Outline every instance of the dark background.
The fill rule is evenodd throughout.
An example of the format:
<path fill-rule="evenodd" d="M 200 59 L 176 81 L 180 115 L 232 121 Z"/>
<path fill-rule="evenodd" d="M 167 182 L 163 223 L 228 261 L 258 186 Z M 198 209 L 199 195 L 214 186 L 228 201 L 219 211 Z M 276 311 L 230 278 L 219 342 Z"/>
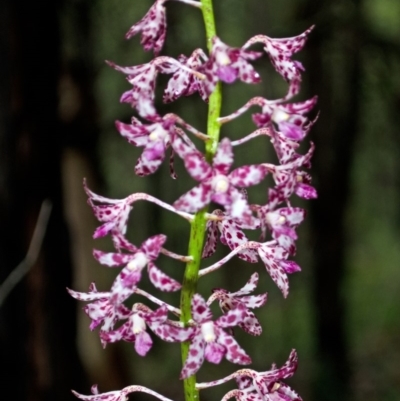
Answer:
<path fill-rule="evenodd" d="M 0 1 L 0 202 L 0 283 L 26 255 L 43 199 L 51 199 L 53 209 L 40 255 L 29 274 L 15 287 L 0 309 L 0 392 L 5 400 L 71 400 L 70 387 L 87 394 L 92 383 L 98 383 L 102 392 L 132 384 L 144 384 L 176 400 L 181 400 L 179 345 L 163 345 L 158 341 L 144 360 L 128 345 L 112 344 L 103 352 L 96 333 L 88 332 L 89 321 L 75 301 L 67 296 L 65 286 L 84 292 L 93 279 L 100 290 L 106 290 L 114 274 L 92 260 L 91 248 L 112 249 L 109 240 L 93 241 L 91 235 L 96 226 L 82 189 L 82 177 L 87 177 L 90 187 L 105 196 L 124 197 L 135 191 L 145 191 L 171 203 L 192 185 L 178 161 L 179 180 L 172 182 L 166 165 L 148 179 L 137 178 L 132 170 L 140 151 L 126 144 L 113 127 L 115 118 L 128 122 L 133 110 L 117 101 L 121 93 L 129 87 L 123 77 L 103 64 L 106 58 L 125 66 L 148 62 L 153 55 L 142 51 L 137 37 L 127 42 L 122 38 L 127 29 L 144 15 L 153 1 L 76 0 L 29 2 L 24 0 Z M 400 246 L 400 174 L 399 106 L 400 102 L 400 3 L 396 0 L 280 0 L 218 0 L 215 8 L 220 39 L 233 46 L 241 46 L 250 36 L 260 33 L 275 37 L 295 36 L 316 23 L 305 49 L 297 57 L 307 67 L 299 100 L 318 94 L 320 118 L 310 135 L 317 147 L 313 162 L 313 180 L 320 198 L 304 205 L 310 212 L 301 230 L 297 258 L 304 272 L 290 277 L 291 293 L 284 301 L 259 263 L 256 267 L 234 260 L 221 273 L 201 281 L 199 289 L 205 295 L 212 287 L 225 286 L 233 291 L 241 287 L 255 269 L 260 273 L 259 291 L 269 291 L 268 305 L 257 313 L 263 323 L 264 335 L 256 340 L 238 332 L 236 337 L 253 358 L 255 370 L 267 370 L 272 362 L 283 364 L 292 348 L 299 350 L 300 366 L 290 383 L 307 401 L 345 400 L 392 401 L 400 398 Z M 161 231 L 168 235 L 167 248 L 185 254 L 188 225 L 150 205 L 139 204 L 131 214 L 129 236 L 136 244 Z M 169 30 L 163 53 L 175 56 L 205 45 L 200 11 L 173 1 L 167 3 Z M 233 85 L 224 89 L 223 114 L 229 114 L 253 96 L 278 97 L 285 93 L 286 86 L 264 57 L 255 63 L 264 80 L 260 86 Z M 195 96 L 167 106 L 156 103 L 161 114 L 173 110 L 202 131 L 205 127 L 206 106 Z M 255 141 L 236 151 L 236 165 L 273 160 L 269 143 Z M 238 139 L 254 129 L 249 113 L 224 128 L 222 134 Z M 231 372 L 236 368 L 225 361 L 219 366 L 204 365 L 198 376 L 199 381 L 213 380 Z M 171 274 L 181 278 L 182 267 L 161 258 L 159 264 Z M 233 384 L 224 388 L 204 391 L 204 400 L 221 397 Z M 249 195 L 259 203 L 265 199 L 265 189 L 255 189 Z M 176 294 L 167 299 L 176 304 Z M 219 256 L 227 252 L 221 245 Z M 167 81 L 159 79 L 160 89 Z"/>

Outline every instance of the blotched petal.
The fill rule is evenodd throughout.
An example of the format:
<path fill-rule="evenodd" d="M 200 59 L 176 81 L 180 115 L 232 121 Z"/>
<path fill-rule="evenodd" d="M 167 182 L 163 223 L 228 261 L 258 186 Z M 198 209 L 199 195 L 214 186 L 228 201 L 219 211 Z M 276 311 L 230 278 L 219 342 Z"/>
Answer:
<path fill-rule="evenodd" d="M 146 51 L 153 49 L 155 55 L 157 55 L 161 50 L 163 46 L 166 34 L 166 13 L 164 5 L 166 0 L 156 0 L 156 1 L 143 18 L 131 27 L 126 34 L 126 38 L 129 39 L 141 31 L 142 32 L 141 43 Z"/>
<path fill-rule="evenodd" d="M 226 359 L 235 364 L 246 365 L 251 364 L 251 359 L 246 353 L 240 346 L 233 337 L 228 334 L 221 329 L 220 328 L 218 335 L 218 342 L 226 347 Z"/>
<path fill-rule="evenodd" d="M 191 305 L 191 309 L 193 318 L 197 323 L 204 323 L 208 321 L 212 320 L 212 313 L 206 302 L 202 296 L 198 294 L 194 294 Z"/>
<path fill-rule="evenodd" d="M 205 358 L 208 362 L 216 364 L 219 364 L 226 353 L 226 349 L 223 345 L 213 342 L 211 342 L 206 344 L 205 351 Z"/>
<path fill-rule="evenodd" d="M 200 332 L 199 328 L 198 331 L 194 334 L 190 344 L 187 358 L 183 367 L 180 375 L 180 379 L 185 379 L 194 374 L 198 371 L 202 364 L 204 360 L 205 354 L 204 356 L 205 348 L 206 344 Z"/>
<path fill-rule="evenodd" d="M 260 165 L 249 165 L 243 166 L 238 168 L 234 170 L 229 174 L 229 178 L 232 185 L 242 188 L 251 186 L 256 185 L 262 181 L 268 172 L 264 166 Z"/>
<path fill-rule="evenodd" d="M 204 182 L 199 185 L 193 188 L 188 192 L 180 197 L 173 205 L 176 209 L 187 212 L 191 213 L 196 212 L 201 209 L 205 206 L 210 202 L 212 193 L 211 190 L 211 186 L 209 182 Z"/>
<path fill-rule="evenodd" d="M 203 155 L 199 152 L 195 152 L 187 155 L 184 159 L 184 163 L 187 170 L 190 175 L 196 180 L 200 182 L 210 177 L 212 173 L 212 169 L 210 165 L 206 162 Z"/>
<path fill-rule="evenodd" d="M 228 138 L 223 138 L 218 147 L 217 151 L 213 160 L 213 167 L 218 174 L 227 175 L 231 166 L 233 162 L 233 152 L 231 143 Z"/>
<path fill-rule="evenodd" d="M 109 253 L 103 252 L 99 250 L 94 249 L 93 251 L 93 255 L 96 260 L 100 263 L 109 267 L 116 267 L 120 266 L 125 265 L 130 261 L 132 260 L 133 256 L 132 254 L 114 253 Z"/>
<path fill-rule="evenodd" d="M 160 270 L 152 262 L 148 262 L 148 272 L 149 278 L 153 285 L 158 289 L 162 291 L 168 292 L 172 292 L 177 291 L 181 288 L 181 284 L 168 276 Z"/>
<path fill-rule="evenodd" d="M 207 224 L 207 234 L 202 254 L 202 258 L 207 258 L 211 256 L 215 253 L 218 240 L 218 226 L 217 222 L 213 221 L 208 221 Z"/>
<path fill-rule="evenodd" d="M 161 249 L 167 238 L 164 234 L 159 234 L 148 238 L 148 239 L 143 242 L 140 248 L 146 255 L 147 258 L 153 261 L 158 258 Z"/>
<path fill-rule="evenodd" d="M 141 356 L 145 356 L 147 353 L 151 348 L 153 343 L 151 338 L 149 334 L 145 331 L 142 331 L 136 335 L 136 339 L 134 344 L 136 352 Z"/>
<path fill-rule="evenodd" d="M 287 274 L 283 268 L 275 259 L 276 256 L 274 254 L 275 248 L 259 247 L 258 252 L 265 265 L 266 268 L 273 281 L 277 284 L 278 287 L 282 292 L 285 298 L 287 297 L 289 290 L 289 284 Z"/>
<path fill-rule="evenodd" d="M 244 306 L 239 303 L 232 309 L 231 309 L 226 313 L 220 317 L 216 320 L 216 324 L 220 327 L 224 328 L 236 326 L 237 325 L 244 320 L 246 310 Z"/>

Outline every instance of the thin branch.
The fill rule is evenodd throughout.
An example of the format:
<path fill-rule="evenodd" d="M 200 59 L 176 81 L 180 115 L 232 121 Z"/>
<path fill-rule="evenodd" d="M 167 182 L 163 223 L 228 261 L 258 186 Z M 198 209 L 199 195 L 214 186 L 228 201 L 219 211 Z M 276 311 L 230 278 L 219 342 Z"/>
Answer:
<path fill-rule="evenodd" d="M 162 247 L 160 252 L 166 256 L 172 258 L 186 263 L 189 262 L 193 261 L 193 257 L 191 256 L 186 256 L 177 254 Z"/>
<path fill-rule="evenodd" d="M 228 261 L 241 251 L 247 249 L 257 249 L 261 247 L 260 243 L 253 241 L 249 241 L 245 243 L 238 246 L 230 252 L 230 253 L 220 260 L 212 265 L 206 268 L 199 270 L 198 277 L 201 277 L 214 271 L 220 268 L 221 267 Z"/>
<path fill-rule="evenodd" d="M 0 287 L 0 308 L 4 301 L 17 284 L 22 280 L 36 262 L 40 252 L 51 212 L 52 206 L 51 202 L 49 200 L 45 200 L 42 204 L 34 231 L 27 253 L 25 257 L 14 270 L 13 269 Z"/>

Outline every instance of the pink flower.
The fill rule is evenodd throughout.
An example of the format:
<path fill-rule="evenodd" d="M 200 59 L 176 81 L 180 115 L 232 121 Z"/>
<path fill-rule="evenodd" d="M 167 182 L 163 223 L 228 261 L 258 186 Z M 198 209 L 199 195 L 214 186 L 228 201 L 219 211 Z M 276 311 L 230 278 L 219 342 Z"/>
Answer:
<path fill-rule="evenodd" d="M 207 223 L 207 235 L 202 256 L 204 258 L 210 257 L 215 252 L 218 239 L 218 231 L 220 234 L 220 240 L 224 245 L 228 245 L 231 250 L 232 250 L 249 241 L 241 229 L 241 225 L 239 221 L 236 221 L 225 216 L 225 213 L 218 209 L 215 209 L 212 214 L 219 216 L 223 219 L 215 221 L 210 219 Z M 245 249 L 237 254 L 239 258 L 251 263 L 256 263 L 258 260 L 256 250 L 252 249 Z"/>
<path fill-rule="evenodd" d="M 204 101 L 208 101 L 208 95 L 205 86 L 205 80 L 200 78 L 198 75 L 192 73 L 188 70 L 182 68 L 177 70 L 171 77 L 165 90 L 163 100 L 166 103 L 171 102 L 182 96 L 189 96 L 198 91 Z M 190 70 L 197 71 L 201 69 L 202 64 L 200 59 L 206 60 L 208 59 L 203 50 L 201 49 L 195 49 L 188 58 L 183 55 L 178 56 L 178 61 L 183 65 L 187 66 Z"/>
<path fill-rule="evenodd" d="M 253 119 L 259 128 L 260 127 L 270 126 L 270 123 L 275 123 L 282 134 L 289 140 L 299 141 L 303 139 L 309 130 L 309 125 L 312 125 L 304 115 L 312 110 L 317 101 L 317 97 L 316 96 L 306 101 L 302 102 L 282 104 L 278 104 L 274 102 L 270 102 L 265 99 L 257 98 L 257 104 L 262 107 L 262 112 L 253 114 Z"/>
<path fill-rule="evenodd" d="M 116 126 L 121 135 L 127 139 L 129 143 L 133 144 L 135 146 L 144 147 L 143 152 L 136 164 L 135 171 L 137 175 L 142 176 L 154 173 L 161 164 L 165 157 L 165 152 L 168 146 L 170 145 L 171 135 L 174 135 L 175 128 L 173 122 L 163 120 L 149 125 L 145 125 L 135 118 L 132 118 L 131 124 L 127 124 L 117 121 Z"/>
<path fill-rule="evenodd" d="M 114 302 L 119 303 L 121 299 L 125 299 L 134 292 L 136 285 L 140 280 L 142 270 L 147 266 L 149 278 L 153 285 L 160 290 L 169 292 L 181 289 L 181 284 L 168 276 L 156 267 L 154 262 L 157 258 L 166 239 L 165 235 L 160 234 L 151 237 L 144 241 L 140 247 L 134 250 L 131 254 L 119 253 L 107 253 L 97 250 L 93 252 L 94 256 L 100 263 L 110 267 L 117 267 L 125 264 L 125 266 L 115 279 L 111 289 L 113 296 Z"/>
<path fill-rule="evenodd" d="M 146 325 L 158 336 L 164 341 L 173 342 L 179 342 L 186 341 L 192 335 L 192 328 L 183 328 L 170 324 L 167 318 L 168 311 L 166 306 L 162 306 L 154 311 L 142 304 L 134 304 L 130 315 L 127 322 L 114 331 L 105 332 L 101 333 L 101 338 L 104 344 L 109 343 L 113 343 L 117 341 L 122 340 L 129 342 L 133 342 L 137 353 L 142 356 L 145 356 L 152 346 L 153 342 L 146 330 Z"/>
<path fill-rule="evenodd" d="M 316 190 L 310 185 L 311 177 L 306 173 L 299 169 L 303 167 L 310 168 L 310 161 L 315 148 L 314 144 L 312 142 L 309 151 L 304 155 L 300 155 L 296 154 L 292 159 L 292 160 L 284 165 L 273 167 L 269 167 L 276 185 L 275 189 L 277 193 L 287 201 L 293 193 L 295 193 L 300 197 L 307 199 L 317 198 Z"/>
<path fill-rule="evenodd" d="M 245 310 L 245 316 L 242 322 L 237 325 L 249 334 L 257 336 L 261 335 L 262 329 L 260 324 L 253 312 L 248 309 L 258 308 L 264 305 L 267 300 L 267 293 L 256 295 L 247 295 L 256 288 L 258 281 L 258 274 L 254 273 L 244 287 L 237 291 L 232 293 L 222 288 L 213 289 L 213 293 L 206 303 L 209 305 L 216 299 L 218 300 L 222 311 L 225 313 L 234 308 L 238 307 L 240 304 Z"/>
<path fill-rule="evenodd" d="M 239 389 L 231 391 L 224 396 L 222 400 L 226 401 L 234 396 L 239 401 L 302 401 L 301 397 L 285 383 L 280 380 L 292 377 L 297 367 L 297 354 L 295 350 L 292 350 L 288 360 L 282 367 L 278 369 L 273 365 L 271 371 L 261 372 L 256 372 L 252 370 L 248 370 L 245 374 L 236 376 L 236 380 Z"/>
<path fill-rule="evenodd" d="M 127 229 L 127 225 L 129 214 L 132 209 L 132 207 L 129 202 L 129 198 L 119 199 L 113 199 L 100 196 L 93 192 L 87 187 L 86 180 L 83 181 L 84 189 L 88 197 L 88 202 L 92 209 L 97 219 L 104 224 L 96 229 L 93 235 L 94 238 L 99 238 L 111 233 L 114 242 L 118 244 L 121 238 L 122 242 Z"/>
<path fill-rule="evenodd" d="M 67 289 L 70 295 L 74 298 L 81 301 L 95 301 L 84 307 L 85 313 L 89 316 L 92 321 L 90 325 L 90 329 L 93 330 L 101 324 L 101 330 L 106 332 L 111 330 L 116 322 L 121 319 L 127 319 L 131 313 L 129 309 L 125 307 L 122 303 L 116 304 L 112 301 L 112 292 L 98 292 L 94 283 L 92 283 L 89 288 L 89 292 L 87 293 L 77 292 L 70 289 Z"/>
<path fill-rule="evenodd" d="M 268 55 L 276 71 L 287 81 L 291 83 L 290 92 L 291 95 L 295 95 L 299 92 L 301 79 L 301 71 L 304 71 L 304 68 L 300 62 L 291 59 L 292 55 L 296 53 L 302 49 L 308 37 L 309 33 L 313 30 L 314 26 L 313 26 L 301 34 L 295 37 L 277 39 L 262 35 L 257 35 L 247 41 L 243 48 L 245 49 L 256 43 L 261 43 L 264 45 L 264 49 Z"/>
<path fill-rule="evenodd" d="M 294 261 L 288 261 L 289 252 L 279 245 L 267 242 L 262 244 L 257 250 L 260 257 L 264 263 L 267 271 L 274 282 L 282 292 L 285 298 L 286 298 L 289 292 L 289 283 L 287 275 L 302 270 Z"/>
<path fill-rule="evenodd" d="M 160 56 L 145 64 L 125 67 L 117 65 L 113 62 L 107 61 L 107 64 L 118 71 L 128 75 L 127 80 L 133 86 L 131 90 L 126 91 L 121 97 L 120 102 L 130 103 L 131 107 L 136 108 L 139 115 L 144 118 L 151 121 L 156 121 L 160 119 L 155 109 L 154 104 L 156 81 L 159 72 L 165 74 L 171 74 L 175 77 L 180 74 L 191 74 L 200 77 L 204 77 L 201 73 L 190 68 L 172 57 Z"/>
<path fill-rule="evenodd" d="M 295 240 L 297 240 L 297 235 L 295 230 L 304 219 L 306 213 L 304 209 L 293 207 L 285 207 L 273 210 L 268 203 L 267 205 L 258 207 L 257 212 L 260 219 L 261 225 L 263 231 L 268 227 L 272 234 L 272 236 L 278 243 L 281 246 L 291 254 L 295 254 Z M 265 233 L 263 232 L 263 238 Z"/>
<path fill-rule="evenodd" d="M 252 66 L 247 60 L 254 60 L 260 57 L 262 53 L 244 50 L 243 48 L 233 48 L 228 46 L 217 37 L 212 38 L 212 48 L 210 58 L 200 69 L 201 72 L 205 74 L 206 78 L 204 85 L 205 90 L 208 96 L 213 92 L 218 80 L 228 83 L 233 83 L 237 78 L 244 82 L 254 84 L 260 82 L 260 75 L 254 70 Z"/>
<path fill-rule="evenodd" d="M 176 120 L 175 116 L 168 115 L 151 124 L 144 124 L 132 116 L 131 125 L 116 121 L 116 127 L 122 136 L 131 144 L 138 147 L 145 147 L 136 164 L 135 169 L 136 174 L 140 176 L 145 176 L 153 173 L 159 168 L 165 157 L 165 153 L 168 147 L 172 147 L 170 159 L 170 172 L 172 177 L 176 179 L 176 176 L 173 165 L 175 151 L 180 156 L 184 158 L 186 154 L 193 152 L 196 148 L 193 144 L 186 136 L 181 133 L 184 132 L 175 126 Z"/>
<path fill-rule="evenodd" d="M 130 28 L 126 35 L 126 39 L 129 39 L 140 32 L 142 32 L 141 43 L 146 51 L 153 49 L 155 55 L 158 55 L 162 48 L 165 40 L 166 32 L 166 12 L 164 4 L 167 0 L 156 0 L 156 1 L 144 17 Z"/>
<path fill-rule="evenodd" d="M 207 163 L 202 155 L 198 152 L 194 152 L 186 156 L 184 160 L 185 166 L 190 175 L 195 179 L 201 182 L 199 186 L 195 187 L 191 190 L 182 196 L 174 203 L 174 207 L 180 210 L 188 212 L 196 212 L 212 201 L 224 206 L 226 211 L 229 216 L 246 224 L 251 224 L 253 217 L 245 196 L 237 189 L 258 184 L 265 176 L 268 172 L 263 165 L 251 165 L 239 167 L 228 174 L 230 167 L 233 162 L 233 155 L 231 143 L 228 138 L 224 138 L 220 143 L 218 149 L 214 158 L 212 166 Z"/>
<path fill-rule="evenodd" d="M 194 329 L 192 336 L 190 340 L 189 352 L 181 373 L 181 379 L 187 378 L 197 372 L 205 359 L 212 363 L 219 364 L 224 356 L 232 363 L 245 365 L 251 363 L 251 359 L 237 343 L 233 337 L 224 331 L 224 328 L 232 327 L 237 325 L 245 319 L 245 309 L 241 304 L 230 310 L 214 322 L 212 320 L 212 314 L 210 309 L 203 298 L 198 294 L 194 294 L 192 301 L 192 313 L 193 319 L 197 325 Z"/>

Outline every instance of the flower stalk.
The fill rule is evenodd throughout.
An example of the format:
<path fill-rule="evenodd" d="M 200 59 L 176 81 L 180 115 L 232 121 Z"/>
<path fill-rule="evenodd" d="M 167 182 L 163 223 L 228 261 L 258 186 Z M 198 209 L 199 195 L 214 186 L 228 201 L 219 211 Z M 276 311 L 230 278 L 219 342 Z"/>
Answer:
<path fill-rule="evenodd" d="M 187 263 L 182 284 L 180 305 L 182 313 L 180 320 L 186 324 L 192 319 L 191 311 L 191 307 L 193 296 L 196 292 L 203 247 L 206 233 L 206 214 L 208 210 L 208 205 L 201 210 L 197 212 L 191 225 L 188 249 L 188 255 L 193 256 L 193 261 Z M 222 92 L 220 83 L 218 83 L 209 99 L 207 123 L 207 134 L 209 138 L 205 143 L 205 158 L 210 163 L 215 155 L 218 145 L 220 129 L 220 125 L 219 120 L 222 101 Z M 212 0 L 201 0 L 202 7 L 201 8 L 206 31 L 206 39 L 209 53 L 212 49 L 211 39 L 216 36 L 216 30 L 213 6 Z M 196 375 L 183 379 L 184 393 L 186 401 L 199 401 L 199 394 L 196 388 Z M 190 342 L 184 342 L 181 344 L 182 362 L 184 364 L 188 357 Z"/>

